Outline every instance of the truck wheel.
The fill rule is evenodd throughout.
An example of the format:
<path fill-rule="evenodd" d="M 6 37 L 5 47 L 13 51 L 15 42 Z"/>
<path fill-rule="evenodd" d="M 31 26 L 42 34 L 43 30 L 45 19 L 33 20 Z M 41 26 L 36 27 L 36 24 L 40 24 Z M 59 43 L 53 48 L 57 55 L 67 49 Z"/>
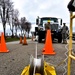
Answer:
<path fill-rule="evenodd" d="M 42 41 L 42 40 L 39 36 L 38 38 L 38 43 L 41 43 Z"/>
<path fill-rule="evenodd" d="M 54 39 L 53 37 L 52 40 L 52 44 L 54 40 Z"/>
<path fill-rule="evenodd" d="M 58 38 L 58 43 L 61 43 L 62 42 L 62 38 Z"/>

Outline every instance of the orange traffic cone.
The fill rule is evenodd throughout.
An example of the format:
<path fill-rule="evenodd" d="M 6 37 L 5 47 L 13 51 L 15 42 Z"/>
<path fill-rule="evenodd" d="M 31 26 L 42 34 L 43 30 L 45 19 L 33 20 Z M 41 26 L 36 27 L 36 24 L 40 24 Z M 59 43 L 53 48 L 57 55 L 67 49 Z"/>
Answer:
<path fill-rule="evenodd" d="M 55 54 L 52 44 L 51 33 L 51 31 L 49 30 L 47 30 L 46 38 L 45 45 L 43 49 L 43 54 Z"/>
<path fill-rule="evenodd" d="M 23 45 L 28 45 L 26 39 L 25 35 L 24 37 L 24 40 Z"/>
<path fill-rule="evenodd" d="M 0 51 L 1 49 L 1 35 L 0 37 Z"/>
<path fill-rule="evenodd" d="M 4 34 L 2 32 L 1 37 L 1 43 L 0 47 L 1 45 L 0 52 L 9 52 L 9 50 L 7 50 L 6 43 L 5 44 Z"/>
<path fill-rule="evenodd" d="M 20 44 L 22 44 L 22 36 L 20 36 Z"/>
<path fill-rule="evenodd" d="M 1 35 L 0 37 L 0 45 L 1 43 Z"/>

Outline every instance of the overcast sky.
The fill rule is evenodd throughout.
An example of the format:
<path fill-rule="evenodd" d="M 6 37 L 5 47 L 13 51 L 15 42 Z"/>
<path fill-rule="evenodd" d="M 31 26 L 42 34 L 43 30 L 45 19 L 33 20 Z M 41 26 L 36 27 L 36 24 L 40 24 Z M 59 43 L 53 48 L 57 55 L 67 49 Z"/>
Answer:
<path fill-rule="evenodd" d="M 19 10 L 20 14 L 20 18 L 21 16 L 25 16 L 29 21 L 31 21 L 35 22 L 36 17 L 39 16 L 51 16 L 58 17 L 63 19 L 63 22 L 68 22 L 69 20 L 69 12 L 67 8 L 67 3 L 68 5 L 69 0 L 12 0 L 14 3 L 14 8 Z"/>
<path fill-rule="evenodd" d="M 63 19 L 63 22 L 67 23 L 68 27 L 69 25 L 69 14 L 70 16 L 68 9 L 67 10 L 67 5 L 70 0 L 12 0 L 14 3 L 14 8 L 19 10 L 20 16 L 18 17 L 26 17 L 28 21 L 32 22 L 36 22 L 35 21 L 37 17 L 38 16 L 42 17 L 43 16 L 51 16 L 61 18 Z M 74 25 L 73 28 L 75 28 Z"/>

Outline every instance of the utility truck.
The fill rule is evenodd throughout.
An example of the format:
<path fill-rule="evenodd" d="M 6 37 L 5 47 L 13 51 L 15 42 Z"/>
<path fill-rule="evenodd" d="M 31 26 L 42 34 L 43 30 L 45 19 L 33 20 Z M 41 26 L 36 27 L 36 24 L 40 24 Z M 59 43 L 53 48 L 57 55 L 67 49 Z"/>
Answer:
<path fill-rule="evenodd" d="M 51 17 L 41 17 L 40 19 L 39 15 L 36 20 L 36 25 L 38 25 L 38 27 L 35 27 L 35 36 L 38 36 L 38 42 L 40 43 L 44 40 L 45 41 L 46 36 L 45 23 L 48 23 L 46 22 L 50 21 L 50 25 L 51 27 L 50 28 L 51 32 L 52 42 L 55 40 L 57 40 L 59 44 L 60 43 L 62 42 L 62 35 L 61 31 L 62 19 L 61 18 Z"/>

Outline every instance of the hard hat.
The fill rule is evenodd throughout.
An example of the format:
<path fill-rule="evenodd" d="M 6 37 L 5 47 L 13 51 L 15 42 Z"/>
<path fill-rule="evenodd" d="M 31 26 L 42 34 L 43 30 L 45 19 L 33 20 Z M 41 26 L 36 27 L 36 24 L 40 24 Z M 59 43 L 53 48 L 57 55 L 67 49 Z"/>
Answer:
<path fill-rule="evenodd" d="M 67 23 L 62 23 L 65 24 Z"/>
<path fill-rule="evenodd" d="M 47 21 L 50 22 L 50 20 Z"/>

